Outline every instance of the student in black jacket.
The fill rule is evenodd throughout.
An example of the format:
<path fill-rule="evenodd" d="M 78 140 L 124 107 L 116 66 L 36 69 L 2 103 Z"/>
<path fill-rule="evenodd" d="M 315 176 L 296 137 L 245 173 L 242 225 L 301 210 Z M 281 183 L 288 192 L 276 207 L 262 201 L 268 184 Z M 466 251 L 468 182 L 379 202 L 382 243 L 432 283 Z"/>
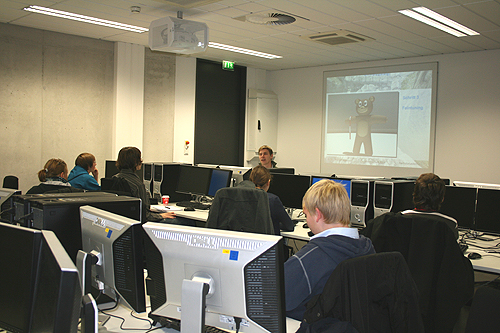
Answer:
<path fill-rule="evenodd" d="M 38 177 L 41 183 L 38 185 L 34 186 L 25 193 L 28 194 L 41 194 L 49 192 L 53 192 L 58 191 L 65 192 L 80 191 L 77 189 L 73 188 L 67 180 L 68 176 L 68 168 L 66 163 L 62 159 L 52 158 L 47 161 L 43 169 L 38 172 Z"/>

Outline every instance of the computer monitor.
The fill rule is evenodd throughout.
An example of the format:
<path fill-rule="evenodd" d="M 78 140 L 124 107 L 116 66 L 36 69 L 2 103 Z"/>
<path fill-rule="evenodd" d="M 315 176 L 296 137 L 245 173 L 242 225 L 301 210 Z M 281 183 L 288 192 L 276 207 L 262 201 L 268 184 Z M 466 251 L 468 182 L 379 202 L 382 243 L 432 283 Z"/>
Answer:
<path fill-rule="evenodd" d="M 14 205 L 13 196 L 17 194 L 21 194 L 20 190 L 11 189 L 7 188 L 0 188 L 0 221 L 8 223 L 14 223 L 15 209 Z"/>
<path fill-rule="evenodd" d="M 219 165 L 218 168 L 225 170 L 231 170 L 232 172 L 232 182 L 231 186 L 236 186 L 244 180 L 248 180 L 249 179 L 252 168 L 248 167 L 234 166 L 223 165 Z"/>
<path fill-rule="evenodd" d="M 96 255 L 100 260 L 92 267 L 91 278 L 92 286 L 101 291 L 106 295 L 117 301 L 119 296 L 131 309 L 137 312 L 146 312 L 144 278 L 143 231 L 140 222 L 90 206 L 81 206 L 80 211 L 80 217 L 82 233 L 82 251 Z"/>
<path fill-rule="evenodd" d="M 177 192 L 187 194 L 204 196 L 207 195 L 210 185 L 211 175 L 212 169 L 208 168 L 193 166 L 185 165 L 181 165 L 180 173 L 177 185 Z"/>
<path fill-rule="evenodd" d="M 271 168 L 268 170 L 272 173 L 278 173 L 293 174 L 295 173 L 295 169 L 293 168 L 279 167 L 281 168 Z"/>
<path fill-rule="evenodd" d="M 54 234 L 50 231 L 40 231 L 4 223 L 0 223 L 0 284 L 2 288 L 0 295 L 0 328 L 14 332 L 77 332 L 81 301 L 81 291 L 78 272 L 75 266 Z"/>
<path fill-rule="evenodd" d="M 285 207 L 289 208 L 302 209 L 302 200 L 304 195 L 307 191 L 310 186 L 311 178 L 310 176 L 302 175 L 282 174 L 278 173 L 272 175 L 270 186 L 268 192 L 274 194 L 278 196 Z"/>
<path fill-rule="evenodd" d="M 105 163 L 105 178 L 111 178 L 111 177 L 119 172 L 118 168 L 116 166 L 116 161 L 114 160 L 106 160 Z"/>
<path fill-rule="evenodd" d="M 491 189 L 483 188 L 478 188 L 475 220 L 475 230 L 480 232 L 484 232 L 490 234 L 500 235 L 500 224 L 499 220 L 500 212 L 500 190 Z"/>
<path fill-rule="evenodd" d="M 320 176 L 312 176 L 311 179 L 311 185 L 321 180 L 322 179 L 329 179 L 334 181 L 343 185 L 347 192 L 349 198 L 351 198 L 351 179 L 347 178 L 328 177 Z"/>
<path fill-rule="evenodd" d="M 500 184 L 482 183 L 475 182 L 461 181 L 453 181 L 453 185 L 456 186 L 473 187 L 477 188 L 490 189 L 494 189 L 499 190 L 500 188 Z"/>
<path fill-rule="evenodd" d="M 266 332 L 286 332 L 284 293 L 283 258 L 283 241 L 281 236 L 247 233 L 225 230 L 192 227 L 148 222 L 142 226 L 146 232 L 145 242 L 148 276 L 146 280 L 147 290 L 151 300 L 151 310 L 150 317 L 163 317 L 181 319 L 181 332 L 200 332 L 200 327 L 196 326 L 203 322 L 203 313 L 206 325 L 235 330 L 235 318 L 241 319 L 242 331 L 247 333 Z M 200 281 L 208 284 L 209 288 L 203 308 L 203 288 L 190 292 L 192 284 L 204 286 Z M 199 312 L 183 321 L 184 316 L 188 316 L 194 312 Z"/>
<path fill-rule="evenodd" d="M 210 196 L 214 197 L 217 191 L 222 188 L 229 187 L 231 182 L 233 172 L 231 170 L 213 169 L 212 170 L 210 184 L 209 189 L 207 194 Z"/>
<path fill-rule="evenodd" d="M 440 212 L 457 220 L 459 229 L 473 229 L 475 214 L 477 189 L 472 187 L 446 186 L 444 201 L 441 205 Z"/>

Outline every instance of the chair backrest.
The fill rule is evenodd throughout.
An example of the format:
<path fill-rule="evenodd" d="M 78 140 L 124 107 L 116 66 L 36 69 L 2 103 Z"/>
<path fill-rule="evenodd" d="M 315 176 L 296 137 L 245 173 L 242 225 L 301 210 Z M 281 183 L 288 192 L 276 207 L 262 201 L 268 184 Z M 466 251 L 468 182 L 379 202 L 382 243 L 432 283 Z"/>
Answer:
<path fill-rule="evenodd" d="M 397 251 L 401 253 L 406 261 L 419 291 L 419 300 L 423 321 L 427 332 L 451 332 L 460 313 L 460 309 L 472 298 L 474 285 L 474 272 L 469 259 L 464 257 L 452 231 L 446 223 L 428 218 L 422 214 L 387 213 L 370 222 L 371 233 L 363 233 L 371 239 L 377 253 L 392 251 Z"/>
<path fill-rule="evenodd" d="M 3 180 L 3 188 L 6 188 L 18 190 L 19 188 L 19 181 L 17 176 L 11 175 L 7 175 L 9 176 L 5 176 Z"/>
<path fill-rule="evenodd" d="M 345 322 L 349 322 L 360 332 L 423 332 L 424 328 L 418 304 L 418 292 L 403 256 L 398 252 L 383 253 L 367 255 L 345 260 L 338 265 L 330 276 L 321 294 L 314 297 L 308 302 L 306 311 L 304 315 L 304 321 L 310 324 L 328 317 L 333 317 Z"/>
<path fill-rule="evenodd" d="M 114 193 L 118 195 L 121 195 L 132 196 L 132 191 L 130 185 L 124 178 L 120 177 L 112 177 L 108 178 L 101 178 L 101 190 L 107 192 Z"/>
<path fill-rule="evenodd" d="M 500 325 L 500 290 L 486 286 L 482 286 L 477 289 L 474 296 L 471 306 L 465 330 L 465 333 L 476 333 L 474 332 L 489 333 L 498 332 Z"/>
<path fill-rule="evenodd" d="M 223 188 L 217 191 L 211 206 L 206 226 L 210 228 L 269 234 L 274 234 L 274 230 L 269 207 L 269 200 L 266 192 L 260 189 L 241 187 L 231 187 L 227 188 Z"/>

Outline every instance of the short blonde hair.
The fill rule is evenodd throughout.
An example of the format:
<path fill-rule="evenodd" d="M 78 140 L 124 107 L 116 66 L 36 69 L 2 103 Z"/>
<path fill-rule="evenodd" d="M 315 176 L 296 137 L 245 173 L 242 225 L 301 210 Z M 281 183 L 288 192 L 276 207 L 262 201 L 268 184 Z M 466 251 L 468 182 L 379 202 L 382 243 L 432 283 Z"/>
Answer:
<path fill-rule="evenodd" d="M 273 151 L 271 147 L 267 145 L 263 145 L 259 148 L 258 153 L 260 153 L 260 151 L 264 149 L 268 150 L 268 151 L 271 156 L 273 155 Z"/>
<path fill-rule="evenodd" d="M 313 184 L 306 193 L 303 198 L 303 206 L 311 213 L 315 212 L 316 208 L 322 213 L 327 224 L 339 223 L 346 226 L 350 226 L 350 213 L 351 207 L 349 198 L 346 190 L 342 184 L 327 179 L 323 179 Z"/>

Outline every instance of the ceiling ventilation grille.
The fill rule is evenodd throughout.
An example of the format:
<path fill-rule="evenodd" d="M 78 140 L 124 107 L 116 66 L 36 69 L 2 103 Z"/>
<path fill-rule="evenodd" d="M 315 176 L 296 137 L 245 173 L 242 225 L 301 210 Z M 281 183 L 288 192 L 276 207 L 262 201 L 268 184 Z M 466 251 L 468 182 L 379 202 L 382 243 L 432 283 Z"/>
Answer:
<path fill-rule="evenodd" d="M 255 24 L 266 25 L 283 25 L 290 24 L 296 21 L 294 17 L 286 14 L 278 13 L 260 13 L 256 14 L 251 14 L 233 18 L 234 19 Z"/>
<path fill-rule="evenodd" d="M 193 8 L 202 6 L 214 3 L 216 2 L 220 2 L 222 0 L 155 0 L 155 1 L 163 3 L 167 5 L 175 6 L 176 7 L 189 8 Z"/>
<path fill-rule="evenodd" d="M 374 39 L 370 37 L 346 30 L 338 30 L 329 32 L 314 34 L 300 37 L 312 41 L 317 42 L 328 45 L 337 45 L 349 43 L 353 43 L 369 41 L 373 41 Z"/>

